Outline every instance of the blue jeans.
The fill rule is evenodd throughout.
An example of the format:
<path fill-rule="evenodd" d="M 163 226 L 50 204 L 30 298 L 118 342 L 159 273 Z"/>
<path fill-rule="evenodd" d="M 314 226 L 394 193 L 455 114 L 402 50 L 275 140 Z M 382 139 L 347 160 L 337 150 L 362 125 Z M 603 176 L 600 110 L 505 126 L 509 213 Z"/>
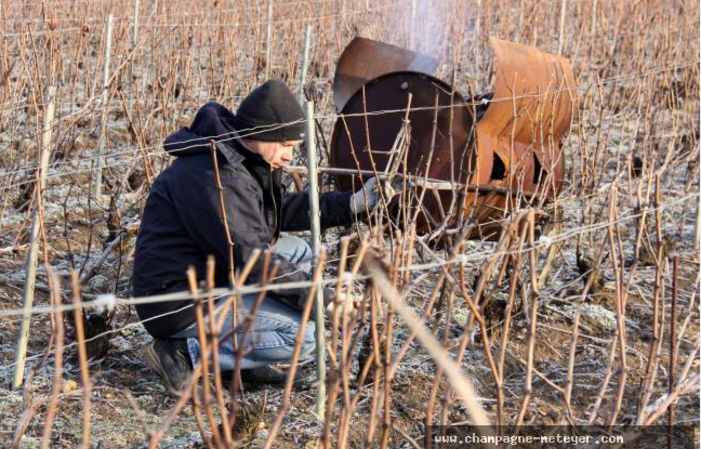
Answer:
<path fill-rule="evenodd" d="M 292 358 L 295 340 L 299 332 L 302 312 L 270 298 L 264 298 L 256 311 L 252 326 L 245 341 L 243 341 L 243 331 L 237 332 L 237 341 L 239 348 L 245 350 L 240 362 L 240 369 L 252 369 L 275 363 L 289 362 Z M 312 253 L 307 243 L 299 237 L 285 236 L 279 239 L 272 249 L 274 253 L 284 258 L 305 272 L 310 272 Z M 200 346 L 198 338 L 197 323 L 171 337 L 173 338 L 186 338 L 191 359 L 194 365 L 200 358 Z M 233 349 L 233 338 L 227 338 L 219 344 L 219 359 L 221 371 L 230 371 L 234 369 L 236 354 Z M 237 306 L 237 323 L 242 326 L 256 301 L 257 294 L 243 295 Z M 301 358 L 313 352 L 315 348 L 314 323 L 307 323 L 304 339 L 301 350 Z M 222 335 L 228 334 L 232 328 L 231 311 L 221 330 Z"/>

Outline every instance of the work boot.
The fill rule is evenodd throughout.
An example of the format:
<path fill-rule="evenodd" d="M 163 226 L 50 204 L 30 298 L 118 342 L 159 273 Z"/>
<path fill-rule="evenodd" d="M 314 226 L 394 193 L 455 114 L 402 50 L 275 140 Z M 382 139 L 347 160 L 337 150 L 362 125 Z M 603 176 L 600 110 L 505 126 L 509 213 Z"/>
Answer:
<path fill-rule="evenodd" d="M 247 389 L 265 386 L 284 387 L 290 365 L 288 364 L 272 364 L 257 368 L 241 370 L 241 379 L 243 383 L 243 387 Z M 313 364 L 314 358 L 308 360 L 299 362 L 295 374 L 295 378 L 293 382 L 293 389 L 298 390 L 303 390 L 309 387 L 316 378 L 315 364 Z M 233 371 L 222 372 L 222 378 L 224 386 L 228 389 L 233 379 Z"/>
<path fill-rule="evenodd" d="M 144 361 L 161 377 L 170 395 L 175 397 L 179 396 L 186 385 L 188 378 L 192 368 L 185 339 L 157 339 L 146 346 L 143 352 Z"/>

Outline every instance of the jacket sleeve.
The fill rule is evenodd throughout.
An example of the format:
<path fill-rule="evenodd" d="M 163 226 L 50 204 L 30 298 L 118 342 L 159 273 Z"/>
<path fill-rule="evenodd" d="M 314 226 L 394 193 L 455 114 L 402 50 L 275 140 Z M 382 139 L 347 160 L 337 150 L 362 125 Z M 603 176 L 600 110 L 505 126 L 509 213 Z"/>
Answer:
<path fill-rule="evenodd" d="M 320 213 L 321 211 L 320 223 L 322 230 L 333 227 L 351 224 L 355 220 L 350 208 L 350 198 L 353 192 L 328 192 L 320 195 L 319 199 Z M 309 196 L 307 190 L 299 193 L 291 193 L 283 192 L 282 205 L 282 218 L 281 227 L 282 231 L 305 231 L 310 229 L 311 225 L 310 219 Z"/>
<path fill-rule="evenodd" d="M 200 190 L 186 206 L 187 210 L 183 215 L 187 230 L 191 237 L 204 252 L 215 255 L 216 266 L 224 268 L 227 273 L 230 262 L 229 247 L 224 224 L 225 219 L 234 244 L 233 254 L 235 267 L 240 268 L 244 267 L 257 248 L 263 251 L 270 248 L 268 241 L 269 236 L 265 228 L 265 219 L 262 212 L 262 205 L 252 186 L 238 177 L 222 173 L 222 180 L 226 217 L 222 214 L 218 190 L 214 182 L 201 181 Z M 308 281 L 310 276 L 282 257 L 271 254 L 270 267 L 277 262 L 278 266 L 275 278 L 269 284 Z M 271 292 L 267 295 L 298 310 L 303 308 L 308 295 L 308 288 L 298 288 Z M 263 281 L 264 256 L 261 252 L 246 281 L 247 284 L 259 284 Z"/>

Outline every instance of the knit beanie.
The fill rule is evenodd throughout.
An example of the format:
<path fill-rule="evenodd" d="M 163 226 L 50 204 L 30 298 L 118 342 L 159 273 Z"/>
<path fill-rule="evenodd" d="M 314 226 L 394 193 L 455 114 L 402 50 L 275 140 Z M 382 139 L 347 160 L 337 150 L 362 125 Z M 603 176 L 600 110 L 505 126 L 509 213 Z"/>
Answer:
<path fill-rule="evenodd" d="M 284 82 L 278 79 L 271 79 L 251 92 L 241 103 L 236 114 L 234 125 L 242 134 L 253 140 L 276 142 L 302 140 L 305 136 L 306 126 L 304 113 L 295 96 Z"/>

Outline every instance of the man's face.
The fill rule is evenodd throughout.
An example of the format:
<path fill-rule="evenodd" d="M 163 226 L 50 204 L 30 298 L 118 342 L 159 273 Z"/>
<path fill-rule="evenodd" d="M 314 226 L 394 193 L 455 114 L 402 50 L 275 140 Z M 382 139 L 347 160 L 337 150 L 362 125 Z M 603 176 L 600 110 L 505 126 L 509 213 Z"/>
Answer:
<path fill-rule="evenodd" d="M 303 140 L 279 142 L 269 142 L 250 140 L 246 140 L 245 143 L 249 149 L 257 153 L 275 169 L 281 168 L 285 164 L 289 163 L 293 158 L 293 148 L 302 143 Z"/>

